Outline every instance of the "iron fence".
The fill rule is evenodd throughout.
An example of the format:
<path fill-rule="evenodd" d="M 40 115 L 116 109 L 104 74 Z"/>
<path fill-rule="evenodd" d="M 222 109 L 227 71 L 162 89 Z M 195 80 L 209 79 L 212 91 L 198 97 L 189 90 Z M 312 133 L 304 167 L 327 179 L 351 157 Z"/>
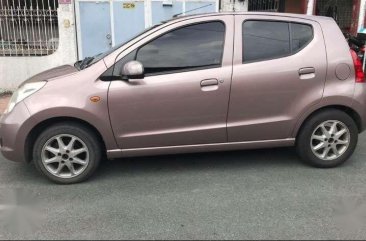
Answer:
<path fill-rule="evenodd" d="M 316 10 L 316 15 L 326 16 L 334 18 L 335 20 L 343 31 L 349 31 L 351 27 L 352 22 L 353 6 L 353 1 L 347 0 L 319 0 L 317 1 Z"/>
<path fill-rule="evenodd" d="M 58 20 L 58 16 L 57 12 L 58 4 L 57 0 L 0 0 L 0 56 L 43 56 L 52 54 L 57 50 L 59 41 Z"/>
<path fill-rule="evenodd" d="M 281 1 L 279 0 L 249 0 L 248 9 L 250 11 L 263 11 L 274 12 L 278 12 L 280 9 Z"/>

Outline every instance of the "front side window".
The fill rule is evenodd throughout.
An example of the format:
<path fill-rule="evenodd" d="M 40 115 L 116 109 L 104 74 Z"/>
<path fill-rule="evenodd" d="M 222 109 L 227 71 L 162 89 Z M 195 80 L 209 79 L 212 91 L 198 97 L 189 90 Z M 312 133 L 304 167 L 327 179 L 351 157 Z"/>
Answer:
<path fill-rule="evenodd" d="M 219 21 L 212 22 L 208 22 L 186 26 L 169 32 L 150 42 L 137 50 L 136 56 L 136 60 L 141 62 L 144 66 L 146 75 L 151 75 L 163 73 L 169 73 L 183 71 L 220 67 L 222 62 L 225 34 L 225 25 Z"/>
<path fill-rule="evenodd" d="M 313 38 L 313 30 L 311 26 L 306 24 L 285 22 L 281 21 L 272 21 L 250 20 L 244 22 L 242 28 L 243 52 L 243 63 L 273 59 L 291 55 L 299 51 L 311 42 Z"/>

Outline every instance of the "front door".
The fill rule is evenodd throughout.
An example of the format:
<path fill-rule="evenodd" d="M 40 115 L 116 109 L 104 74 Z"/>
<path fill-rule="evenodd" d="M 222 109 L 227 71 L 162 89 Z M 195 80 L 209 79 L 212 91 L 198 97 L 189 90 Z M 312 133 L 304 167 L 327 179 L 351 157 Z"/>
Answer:
<path fill-rule="evenodd" d="M 226 123 L 230 90 L 232 67 L 233 41 L 233 16 L 202 17 L 198 23 L 193 19 L 184 21 L 170 25 L 156 32 L 148 37 L 141 46 L 132 46 L 129 53 L 115 64 L 115 79 L 124 63 L 130 60 L 139 60 L 144 66 L 146 75 L 144 79 L 124 81 L 118 80 L 112 81 L 109 92 L 109 105 L 111 122 L 118 143 L 121 149 L 154 147 L 217 143 L 222 143 L 227 141 Z"/>
<path fill-rule="evenodd" d="M 228 133 L 229 141 L 233 142 L 269 140 L 291 138 L 296 122 L 305 110 L 321 100 L 326 76 L 326 52 L 321 27 L 317 22 L 302 19 L 279 17 L 274 18 L 270 16 L 256 15 L 239 15 L 235 17 L 236 35 L 234 56 L 233 77 L 228 120 Z"/>

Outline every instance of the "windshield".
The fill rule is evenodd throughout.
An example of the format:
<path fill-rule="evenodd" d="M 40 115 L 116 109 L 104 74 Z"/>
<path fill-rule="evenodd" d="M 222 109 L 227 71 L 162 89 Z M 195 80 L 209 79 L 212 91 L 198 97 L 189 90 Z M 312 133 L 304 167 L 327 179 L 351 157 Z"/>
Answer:
<path fill-rule="evenodd" d="M 138 37 L 151 30 L 163 24 L 161 23 L 162 24 L 157 24 L 151 27 L 146 29 L 139 33 L 134 36 L 126 41 L 122 42 L 123 43 L 118 44 L 110 49 L 103 53 L 100 53 L 92 57 L 87 57 L 75 63 L 75 67 L 79 69 L 80 70 L 84 69 L 90 66 L 104 58 L 127 43 Z"/>

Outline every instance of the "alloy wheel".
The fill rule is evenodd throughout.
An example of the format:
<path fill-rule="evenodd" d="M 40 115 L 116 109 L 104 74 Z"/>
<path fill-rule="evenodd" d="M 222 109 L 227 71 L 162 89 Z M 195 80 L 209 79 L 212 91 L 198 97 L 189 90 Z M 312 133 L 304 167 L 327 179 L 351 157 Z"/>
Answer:
<path fill-rule="evenodd" d="M 53 137 L 48 140 L 43 147 L 41 156 L 44 167 L 53 175 L 60 178 L 72 178 L 77 176 L 81 174 L 87 167 L 89 163 L 89 150 L 85 143 L 79 138 L 73 135 L 67 134 L 62 134 Z"/>
<path fill-rule="evenodd" d="M 350 131 L 347 126 L 343 123 L 339 121 L 335 120 L 329 120 L 324 122 L 317 126 L 312 134 L 310 142 L 311 147 L 313 154 L 322 160 L 328 161 L 333 160 L 339 157 L 344 154 L 347 150 L 350 144 Z"/>

